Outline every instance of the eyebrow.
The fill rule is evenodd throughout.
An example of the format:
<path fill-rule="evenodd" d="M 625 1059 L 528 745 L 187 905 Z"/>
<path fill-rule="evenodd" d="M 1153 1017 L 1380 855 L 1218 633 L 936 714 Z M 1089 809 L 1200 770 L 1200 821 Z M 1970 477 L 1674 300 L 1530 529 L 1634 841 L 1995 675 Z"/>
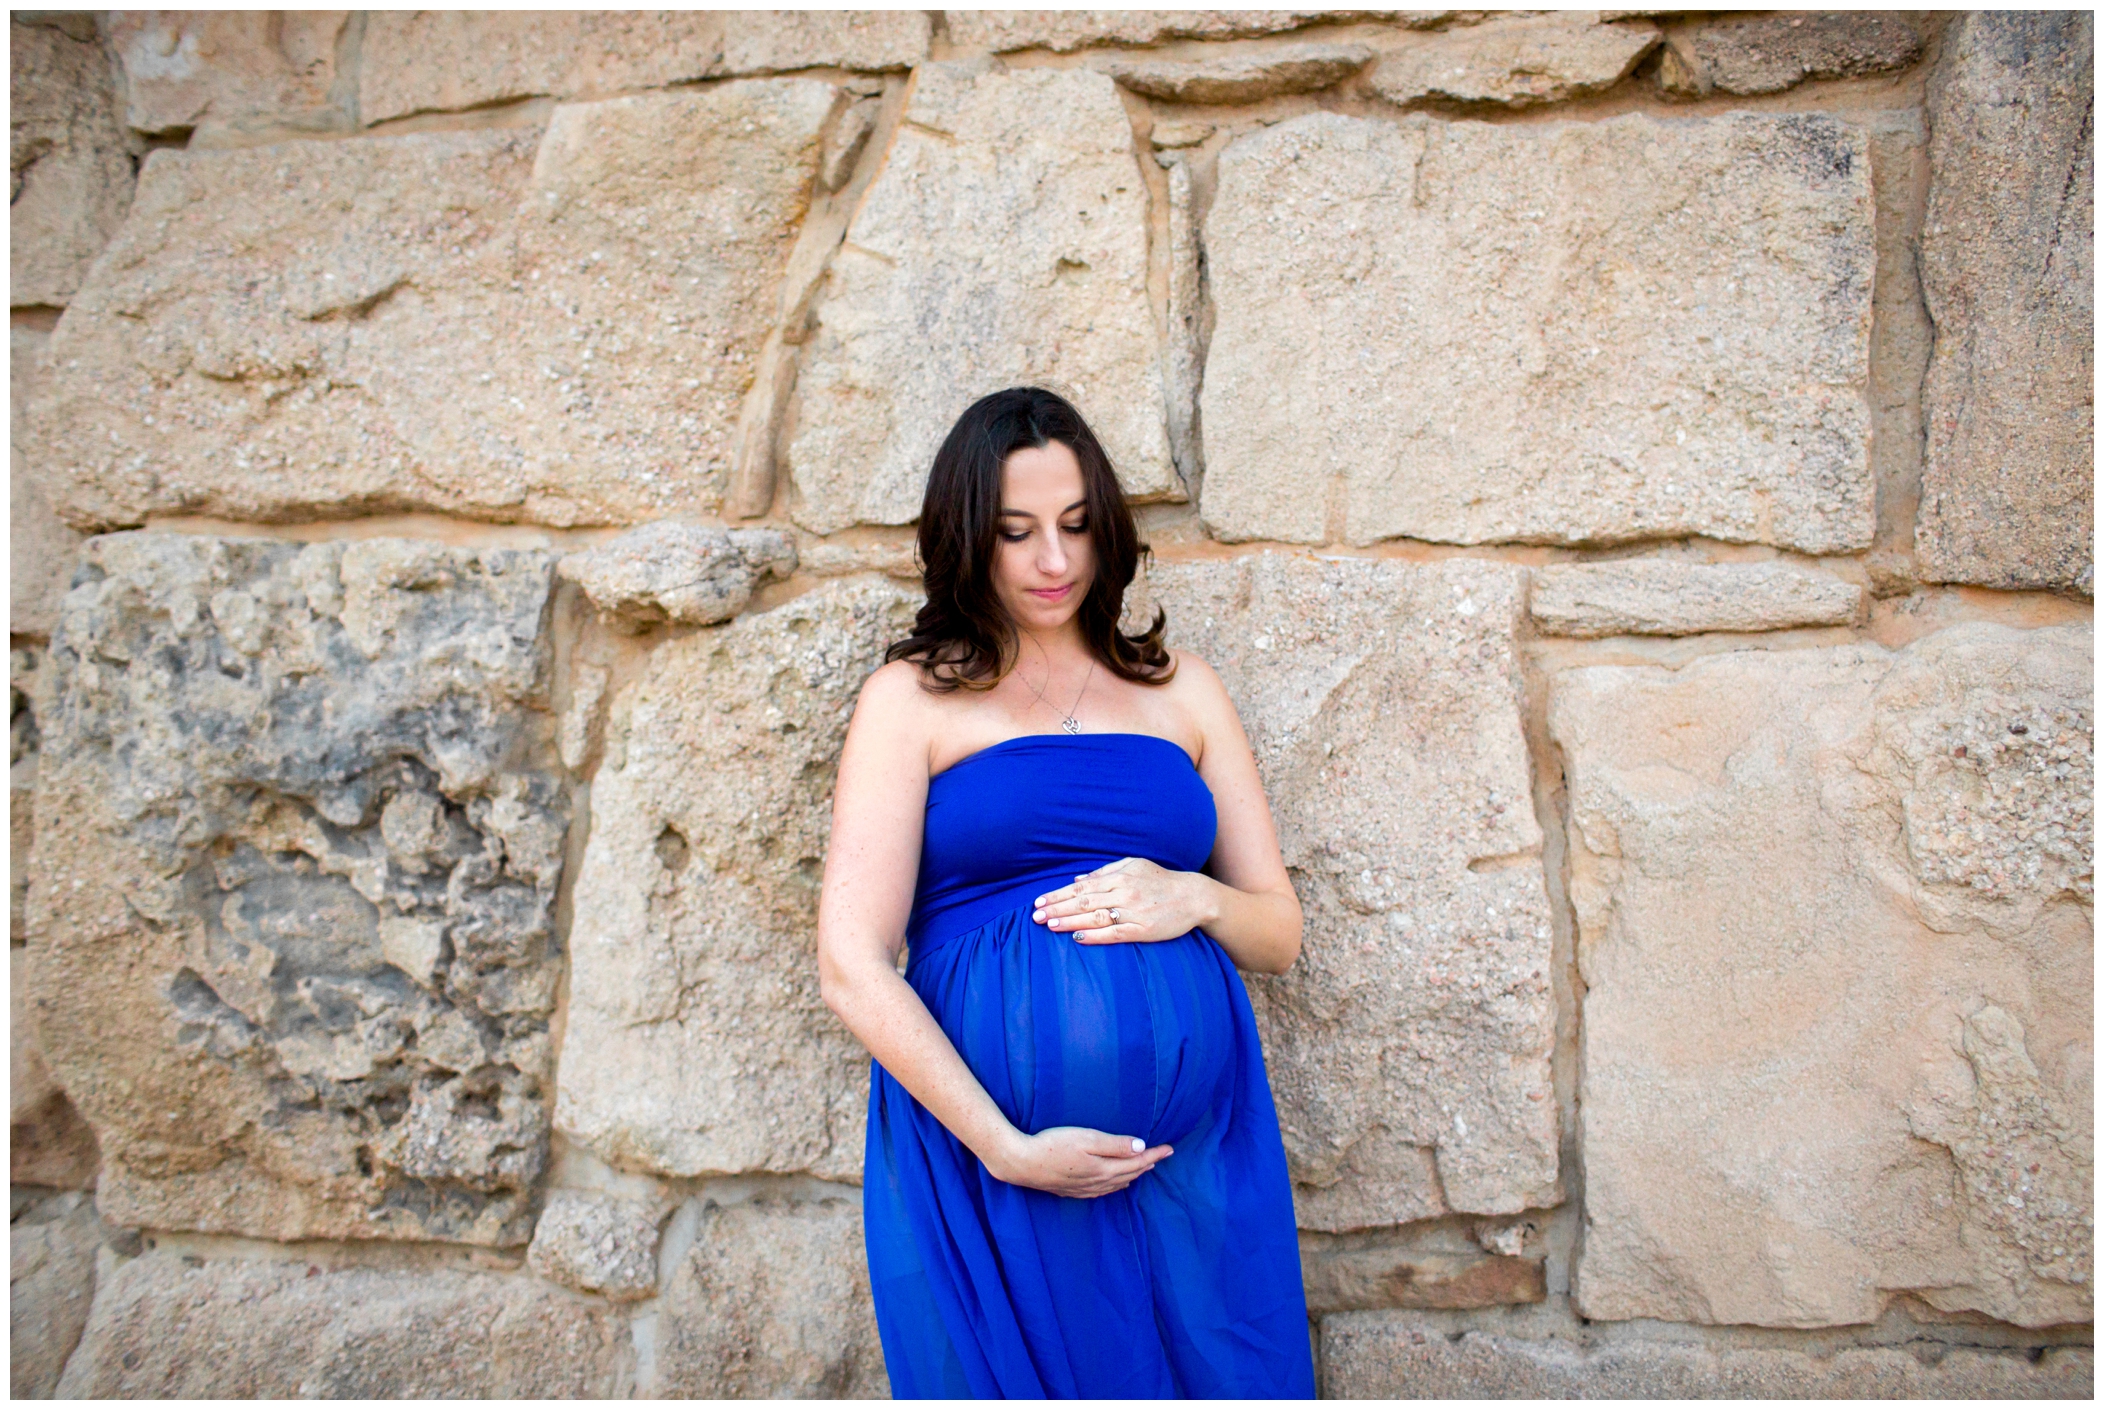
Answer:
<path fill-rule="evenodd" d="M 1001 516 L 1014 515 L 1032 517 L 1028 511 L 1017 508 L 1004 507 L 999 512 Z M 1087 502 L 1085 498 L 1072 503 L 1058 512 L 1062 515 L 1075 509 L 1085 507 Z"/>

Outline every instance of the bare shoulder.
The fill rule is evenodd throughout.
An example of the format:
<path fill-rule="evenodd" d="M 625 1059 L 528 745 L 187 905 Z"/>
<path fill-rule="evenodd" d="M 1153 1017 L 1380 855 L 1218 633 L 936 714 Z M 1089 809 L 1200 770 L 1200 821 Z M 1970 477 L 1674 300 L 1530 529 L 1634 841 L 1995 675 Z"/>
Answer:
<path fill-rule="evenodd" d="M 1225 686 L 1216 672 L 1197 652 L 1188 649 L 1171 647 L 1171 652 L 1177 668 L 1171 687 L 1180 687 L 1179 693 L 1193 709 L 1208 711 L 1222 708 L 1232 711 L 1232 703 Z"/>
<path fill-rule="evenodd" d="M 895 660 L 878 667 L 864 682 L 859 692 L 851 726 L 853 732 L 863 735 L 879 735 L 894 742 L 924 734 L 931 707 L 920 681 L 920 668 L 908 660 Z"/>

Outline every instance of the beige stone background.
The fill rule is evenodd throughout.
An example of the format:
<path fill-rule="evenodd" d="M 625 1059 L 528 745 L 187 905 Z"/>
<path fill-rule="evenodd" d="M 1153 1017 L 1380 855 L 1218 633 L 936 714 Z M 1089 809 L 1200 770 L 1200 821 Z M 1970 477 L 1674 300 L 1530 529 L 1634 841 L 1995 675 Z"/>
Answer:
<path fill-rule="evenodd" d="M 1295 972 L 1252 982 L 1293 1171 L 1321 1383 L 1328 1395 L 2088 1395 L 2092 1382 L 2092 24 L 2087 14 L 1332 11 L 1168 12 L 14 12 L 12 23 L 12 1389 L 16 1395 L 883 1395 L 858 1225 L 866 1058 L 817 1000 L 811 940 L 834 760 L 856 689 L 916 604 L 911 521 L 934 444 L 972 398 L 1029 379 L 1069 389 L 1109 444 L 1156 554 L 1140 592 L 1228 680 L 1253 738 L 1309 927 Z"/>

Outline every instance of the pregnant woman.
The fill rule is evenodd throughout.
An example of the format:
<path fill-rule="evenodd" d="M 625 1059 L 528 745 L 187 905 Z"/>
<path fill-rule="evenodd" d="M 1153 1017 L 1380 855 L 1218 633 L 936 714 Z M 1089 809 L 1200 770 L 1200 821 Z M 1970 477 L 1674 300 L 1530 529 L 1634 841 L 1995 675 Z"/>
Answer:
<path fill-rule="evenodd" d="M 1280 973 L 1297 957 L 1302 922 L 1246 737 L 1222 684 L 1201 659 L 1163 645 L 1164 615 L 1138 637 L 1118 630 L 1122 599 L 1142 551 L 1131 512 L 1099 442 L 1070 403 L 1040 388 L 1014 388 L 980 399 L 953 427 L 933 465 L 918 531 L 928 597 L 914 627 L 862 689 L 840 762 L 818 925 L 824 999 L 873 1054 L 865 1169 L 865 1233 L 879 1329 L 893 1392 L 903 1397 L 1312 1397 L 1314 1382 L 1288 1172 L 1249 1002 L 1236 968 Z"/>

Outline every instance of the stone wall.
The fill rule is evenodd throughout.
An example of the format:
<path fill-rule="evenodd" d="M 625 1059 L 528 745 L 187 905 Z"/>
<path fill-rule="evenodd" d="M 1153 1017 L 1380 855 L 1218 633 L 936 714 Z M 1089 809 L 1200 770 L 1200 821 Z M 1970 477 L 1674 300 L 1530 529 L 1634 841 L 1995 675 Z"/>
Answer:
<path fill-rule="evenodd" d="M 12 1386 L 16 1395 L 884 1395 L 858 1223 L 866 1059 L 816 997 L 812 934 L 836 756 L 857 689 L 918 602 L 911 529 L 932 447 L 977 395 L 1026 380 L 1065 388 L 1102 433 L 1155 551 L 1136 596 L 1221 672 L 1246 722 L 1308 922 L 1302 962 L 1252 982 L 1292 1169 L 1322 1386 L 1328 1395 L 2083 1396 L 2092 1389 L 2092 26 L 2086 13 L 1230 11 L 462 12 L 17 12 L 13 18 L 11 762 Z"/>

